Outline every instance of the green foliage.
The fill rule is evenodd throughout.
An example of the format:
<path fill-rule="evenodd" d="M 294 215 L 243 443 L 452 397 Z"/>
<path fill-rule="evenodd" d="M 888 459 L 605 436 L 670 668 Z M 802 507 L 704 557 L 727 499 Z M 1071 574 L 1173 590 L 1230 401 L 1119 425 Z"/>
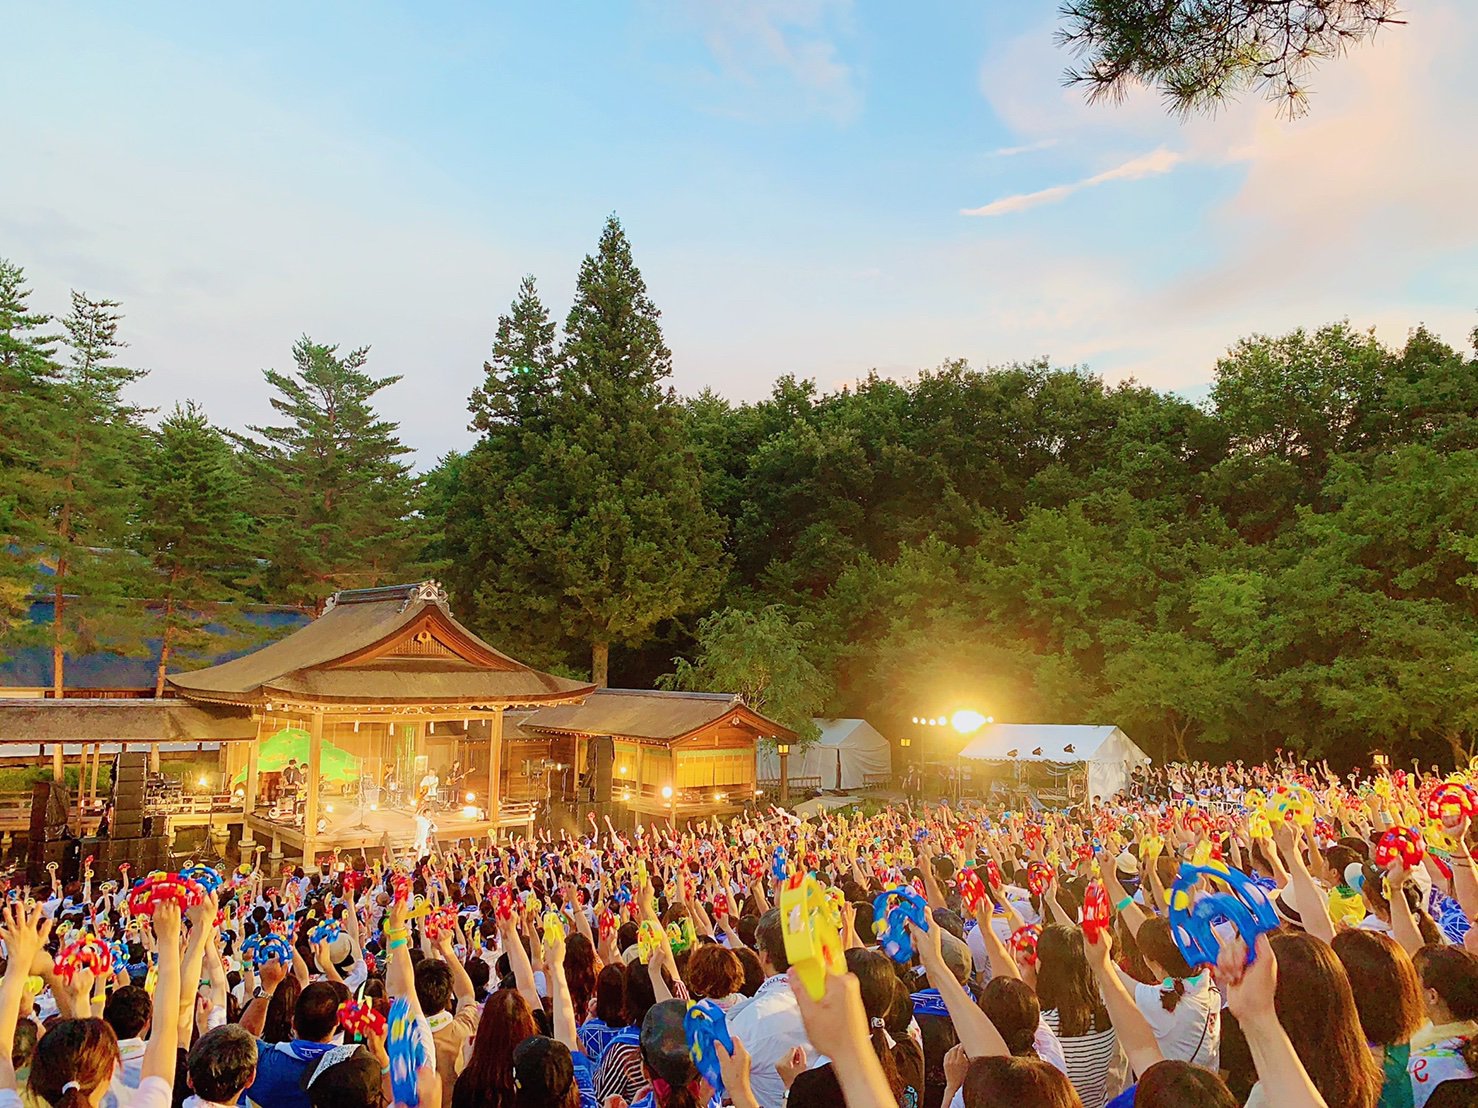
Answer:
<path fill-rule="evenodd" d="M 815 662 L 814 629 L 809 622 L 795 619 L 780 605 L 770 605 L 754 612 L 727 607 L 701 619 L 697 625 L 695 659 L 674 658 L 675 671 L 658 682 L 664 688 L 737 693 L 755 710 L 794 731 L 800 744 L 812 742 L 820 733 L 813 719 L 822 713 L 831 695 L 830 682 Z"/>
<path fill-rule="evenodd" d="M 144 508 L 140 530 L 141 549 L 155 570 L 150 605 L 158 620 L 154 629 L 160 640 L 156 688 L 162 694 L 166 669 L 177 654 L 189 659 L 246 646 L 253 636 L 249 626 L 236 615 L 246 595 L 240 583 L 250 574 L 250 518 L 245 477 L 225 435 L 212 426 L 194 401 L 175 408 L 162 422 L 142 468 Z M 229 631 L 237 641 L 228 641 L 224 633 Z"/>
<path fill-rule="evenodd" d="M 1059 9 L 1064 22 L 1058 39 L 1082 58 L 1082 66 L 1068 70 L 1067 83 L 1087 86 L 1090 99 L 1118 99 L 1140 82 L 1160 90 L 1171 109 L 1180 114 L 1213 109 L 1245 90 L 1259 91 L 1290 119 L 1306 112 L 1309 79 L 1316 64 L 1338 56 L 1389 24 L 1400 24 L 1398 0 L 1157 0 L 1153 3 L 1118 0 L 1065 0 Z"/>
<path fill-rule="evenodd" d="M 381 418 L 373 406 L 374 395 L 399 380 L 398 376 L 375 378 L 364 371 L 369 351 L 364 346 L 339 356 L 337 346 L 319 344 L 304 336 L 293 346 L 294 374 L 265 371 L 265 379 L 279 393 L 270 402 L 284 422 L 250 429 L 255 436 L 241 439 L 256 500 L 272 509 L 260 519 L 255 540 L 268 562 L 263 581 L 268 595 L 316 609 L 336 590 L 386 584 L 400 579 L 413 563 L 420 544 L 411 521 L 416 484 L 403 457 L 411 452 L 397 437 L 398 424 Z"/>
<path fill-rule="evenodd" d="M 596 250 L 581 265 L 573 304 L 567 317 L 552 393 L 509 426 L 492 426 L 468 459 L 450 533 L 470 572 L 458 585 L 459 594 L 472 598 L 476 625 L 492 633 L 506 630 L 529 646 L 533 657 L 549 657 L 571 642 L 589 644 L 593 681 L 606 683 L 609 644 L 641 645 L 660 621 L 699 609 L 714 598 L 722 582 L 722 522 L 702 501 L 703 476 L 688 446 L 687 429 L 669 386 L 671 356 L 662 338 L 658 315 L 618 221 L 609 219 Z M 518 322 L 542 319 L 542 310 L 526 302 L 533 285 L 527 282 L 507 322 L 508 342 L 528 348 L 532 341 Z"/>

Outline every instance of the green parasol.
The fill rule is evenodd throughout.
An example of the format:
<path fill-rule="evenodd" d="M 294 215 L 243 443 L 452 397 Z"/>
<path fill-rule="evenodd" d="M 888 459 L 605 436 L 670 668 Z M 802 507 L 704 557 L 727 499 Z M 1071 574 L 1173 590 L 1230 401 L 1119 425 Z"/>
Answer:
<path fill-rule="evenodd" d="M 306 771 L 310 738 L 309 732 L 301 728 L 290 727 L 280 730 L 262 743 L 258 755 L 258 772 L 278 772 L 285 768 L 289 760 L 295 758 Z M 359 775 L 358 760 L 342 749 L 324 740 L 320 753 L 319 776 L 322 782 L 357 782 Z M 246 771 L 244 767 L 233 777 L 233 785 L 245 783 Z"/>

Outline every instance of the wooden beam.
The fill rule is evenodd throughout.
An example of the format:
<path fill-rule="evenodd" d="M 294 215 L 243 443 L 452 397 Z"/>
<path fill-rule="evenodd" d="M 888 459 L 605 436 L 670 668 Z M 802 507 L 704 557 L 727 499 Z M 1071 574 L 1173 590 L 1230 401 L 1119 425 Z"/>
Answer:
<path fill-rule="evenodd" d="M 489 734 L 489 774 L 486 813 L 487 818 L 495 828 L 498 824 L 501 799 L 500 793 L 501 761 L 503 741 L 503 719 L 504 709 L 500 708 L 494 710 L 488 722 Z"/>
<path fill-rule="evenodd" d="M 322 712 L 313 712 L 310 717 L 309 748 L 303 834 L 303 866 L 310 872 L 316 871 L 315 846 L 319 805 L 319 797 L 324 720 Z"/>

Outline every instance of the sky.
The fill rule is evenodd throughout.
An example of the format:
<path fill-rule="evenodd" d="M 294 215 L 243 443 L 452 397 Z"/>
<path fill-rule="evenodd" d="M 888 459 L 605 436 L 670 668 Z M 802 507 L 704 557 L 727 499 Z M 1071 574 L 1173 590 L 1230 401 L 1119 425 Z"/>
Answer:
<path fill-rule="evenodd" d="M 1118 104 L 1090 104 L 1060 79 L 1071 59 L 1053 43 L 1054 0 L 889 3 L 840 0 L 577 0 L 562 4 L 8 4 L 0 94 L 8 108 L 0 167 L 0 255 L 26 267 L 37 309 L 64 312 L 70 287 L 122 301 L 128 363 L 150 371 L 132 398 L 164 409 L 188 397 L 233 429 L 270 419 L 263 369 L 289 370 L 296 337 L 370 348 L 370 371 L 403 379 L 380 395 L 422 468 L 471 442 L 465 407 L 497 324 L 527 272 L 562 321 L 580 262 L 611 212 L 621 219 L 664 323 L 678 391 L 756 400 L 787 372 L 837 389 L 871 370 L 902 379 L 956 356 L 982 367 L 1038 357 L 1203 398 L 1219 357 L 1238 337 L 1345 319 L 1396 344 L 1420 321 L 1461 347 L 1478 319 L 1477 88 L 1468 71 L 1478 39 L 1468 0 L 1425 0 L 1398 26 L 1315 72 L 1309 115 L 1289 123 L 1255 98 L 1182 122 L 1145 90 Z"/>

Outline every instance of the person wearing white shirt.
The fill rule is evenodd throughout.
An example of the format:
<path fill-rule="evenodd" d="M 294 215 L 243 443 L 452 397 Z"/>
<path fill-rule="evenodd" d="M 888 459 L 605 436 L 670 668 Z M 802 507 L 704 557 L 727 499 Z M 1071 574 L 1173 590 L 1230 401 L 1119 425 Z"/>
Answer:
<path fill-rule="evenodd" d="M 771 909 L 760 918 L 755 934 L 758 958 L 767 978 L 754 996 L 738 1004 L 728 1013 L 727 1022 L 731 1035 L 744 1043 L 751 1060 L 751 1087 L 760 1108 L 781 1108 L 786 1096 L 785 1085 L 776 1068 L 777 1064 L 789 1058 L 796 1047 L 804 1049 L 807 1067 L 816 1065 L 819 1056 L 809 1042 L 801 1017 L 798 1004 L 786 976 L 788 965 L 779 910 Z"/>

